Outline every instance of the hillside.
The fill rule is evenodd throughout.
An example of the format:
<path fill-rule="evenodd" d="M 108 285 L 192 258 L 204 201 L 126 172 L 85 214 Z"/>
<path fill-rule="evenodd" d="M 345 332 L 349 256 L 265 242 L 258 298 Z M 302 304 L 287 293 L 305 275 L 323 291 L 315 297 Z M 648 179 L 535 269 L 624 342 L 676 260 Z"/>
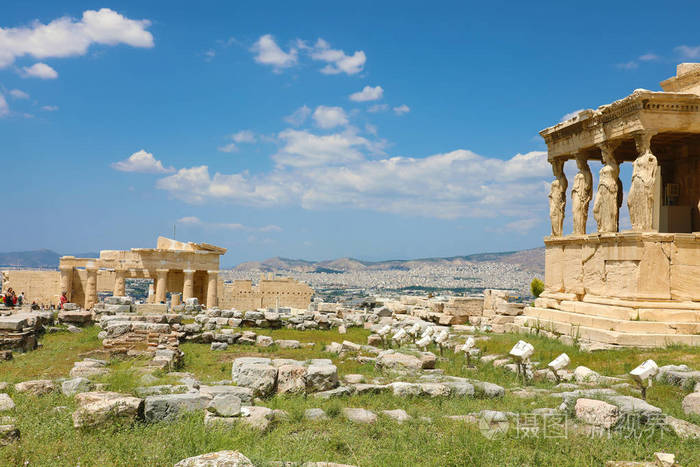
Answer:
<path fill-rule="evenodd" d="M 0 267 L 13 267 L 36 268 L 58 268 L 60 257 L 65 255 L 47 249 L 40 250 L 0 253 Z M 68 253 L 70 255 L 82 258 L 98 257 L 100 253 L 91 252 L 86 253 Z"/>

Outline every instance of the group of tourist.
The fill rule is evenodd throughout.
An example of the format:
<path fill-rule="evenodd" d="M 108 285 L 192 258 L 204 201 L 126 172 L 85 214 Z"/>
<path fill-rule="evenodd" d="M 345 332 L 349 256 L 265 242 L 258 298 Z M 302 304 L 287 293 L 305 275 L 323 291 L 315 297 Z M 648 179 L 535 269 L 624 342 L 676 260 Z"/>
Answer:
<path fill-rule="evenodd" d="M 8 288 L 8 290 L 4 294 L 2 298 L 2 302 L 5 306 L 9 307 L 20 306 L 24 303 L 24 292 L 21 292 L 19 296 L 16 293 L 12 288 Z"/>

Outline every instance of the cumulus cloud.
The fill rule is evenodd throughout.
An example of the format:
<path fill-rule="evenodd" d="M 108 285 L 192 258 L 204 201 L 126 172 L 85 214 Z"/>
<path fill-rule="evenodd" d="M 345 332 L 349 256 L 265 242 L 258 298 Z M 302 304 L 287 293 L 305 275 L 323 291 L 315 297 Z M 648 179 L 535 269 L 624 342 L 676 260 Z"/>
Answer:
<path fill-rule="evenodd" d="M 394 113 L 399 116 L 409 113 L 411 109 L 407 106 L 407 105 L 403 104 L 401 105 L 393 108 Z"/>
<path fill-rule="evenodd" d="M 528 227 L 527 219 L 538 218 L 546 208 L 546 196 L 551 175 L 544 151 L 517 154 L 509 159 L 487 158 L 466 150 L 458 150 L 422 158 L 398 157 L 371 159 L 367 154 L 367 144 L 360 139 L 351 144 L 342 140 L 350 136 L 341 134 L 320 136 L 301 131 L 285 130 L 279 137 L 289 143 L 273 157 L 278 163 L 274 170 L 257 174 L 243 172 L 231 174 L 210 173 L 208 166 L 185 168 L 157 182 L 157 187 L 188 203 L 218 202 L 225 201 L 259 207 L 294 205 L 307 209 L 325 209 L 348 208 L 385 212 L 405 215 L 444 218 L 510 216 L 521 231 Z"/>
<path fill-rule="evenodd" d="M 695 59 L 700 58 L 700 46 L 694 46 L 682 45 L 675 48 L 675 52 L 679 54 L 683 59 Z"/>
<path fill-rule="evenodd" d="M 357 74 L 362 71 L 366 61 L 366 57 L 364 51 L 355 51 L 352 56 L 346 55 L 344 51 L 330 48 L 330 44 L 323 39 L 319 38 L 311 50 L 310 53 L 313 60 L 322 61 L 328 64 L 319 71 L 325 74 L 336 74 L 345 73 L 349 75 Z"/>
<path fill-rule="evenodd" d="M 163 174 L 171 173 L 176 170 L 172 167 L 164 167 L 161 161 L 158 160 L 151 154 L 142 149 L 134 153 L 128 159 L 111 164 L 112 168 L 119 171 L 128 172 Z"/>
<path fill-rule="evenodd" d="M 296 48 L 290 48 L 288 53 L 281 49 L 275 41 L 273 35 L 267 34 L 262 36 L 256 42 L 250 50 L 256 54 L 254 58 L 257 63 L 272 66 L 274 71 L 278 72 L 285 68 L 291 67 L 297 64 L 298 52 Z"/>
<path fill-rule="evenodd" d="M 0 117 L 4 117 L 10 114 L 9 106 L 3 94 L 1 92 L 0 94 Z"/>
<path fill-rule="evenodd" d="M 354 93 L 349 96 L 350 100 L 357 102 L 364 102 L 376 100 L 381 99 L 384 91 L 382 87 L 380 86 L 373 87 L 369 86 L 365 86 L 362 90 Z"/>
<path fill-rule="evenodd" d="M 340 107 L 331 107 L 322 105 L 317 107 L 313 114 L 313 118 L 317 126 L 321 128 L 327 129 L 348 124 L 347 116 L 344 110 Z"/>
<path fill-rule="evenodd" d="M 22 76 L 27 77 L 33 77 L 43 79 L 55 79 L 58 77 L 58 73 L 51 67 L 44 63 L 40 62 L 28 67 L 22 67 L 21 71 Z"/>
<path fill-rule="evenodd" d="M 249 226 L 239 223 L 206 222 L 194 216 L 186 216 L 188 217 L 183 217 L 177 220 L 177 223 L 189 225 L 196 225 L 209 228 L 220 229 L 254 232 L 281 232 L 283 229 L 279 226 L 271 224 L 260 227 Z"/>
<path fill-rule="evenodd" d="M 284 121 L 294 126 L 298 126 L 302 125 L 311 114 L 311 110 L 308 106 L 304 105 L 288 116 L 284 117 Z"/>
<path fill-rule="evenodd" d="M 9 91 L 10 96 L 11 96 L 16 99 L 27 99 L 30 97 L 29 94 L 21 90 L 17 89 L 13 89 Z"/>
<path fill-rule="evenodd" d="M 60 108 L 58 106 L 50 105 L 45 105 L 41 107 L 42 110 L 51 112 L 56 111 Z"/>
<path fill-rule="evenodd" d="M 250 130 L 242 130 L 232 135 L 232 139 L 237 143 L 252 143 L 256 142 L 256 137 L 254 133 Z"/>
<path fill-rule="evenodd" d="M 371 106 L 366 110 L 370 113 L 377 113 L 387 111 L 389 107 L 387 104 L 375 104 Z"/>
<path fill-rule="evenodd" d="M 78 56 L 84 55 L 92 44 L 116 45 L 124 44 L 136 47 L 153 47 L 153 37 L 147 29 L 151 23 L 147 20 L 132 20 L 108 8 L 103 8 L 98 11 L 92 10 L 85 10 L 80 20 L 65 16 L 45 24 L 35 21 L 28 26 L 15 28 L 0 28 L 0 68 L 10 66 L 17 57 L 28 55 L 39 59 Z"/>
<path fill-rule="evenodd" d="M 177 220 L 177 223 L 184 224 L 200 224 L 201 220 L 197 217 L 193 216 L 186 216 L 188 217 L 183 217 Z"/>
<path fill-rule="evenodd" d="M 653 53 L 648 53 L 641 55 L 639 58 L 640 61 L 646 61 L 644 62 L 652 61 L 656 61 L 660 59 L 661 58 L 657 55 Z"/>

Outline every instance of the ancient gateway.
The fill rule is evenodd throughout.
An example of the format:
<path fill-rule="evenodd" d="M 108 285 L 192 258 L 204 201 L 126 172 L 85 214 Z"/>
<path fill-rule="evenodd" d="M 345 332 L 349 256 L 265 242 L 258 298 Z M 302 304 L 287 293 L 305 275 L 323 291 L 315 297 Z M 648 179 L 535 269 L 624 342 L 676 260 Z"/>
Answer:
<path fill-rule="evenodd" d="M 555 178 L 549 196 L 552 235 L 545 238 L 546 252 L 545 292 L 517 320 L 517 325 L 543 328 L 560 335 L 607 344 L 633 346 L 661 346 L 674 343 L 700 346 L 700 63 L 686 63 L 677 66 L 677 75 L 662 82 L 663 93 L 637 89 L 629 96 L 594 110 L 583 110 L 572 118 L 542 131 Z M 574 178 L 571 194 L 573 234 L 563 233 L 567 180 L 562 167 L 568 160 L 575 160 L 578 170 Z M 626 203 L 632 230 L 619 230 L 624 190 L 629 190 Z M 603 161 L 596 191 L 588 164 L 590 160 Z M 620 181 L 620 165 L 632 163 L 632 180 Z M 597 231 L 586 233 L 590 200 Z"/>
<path fill-rule="evenodd" d="M 227 284 L 219 276 L 220 256 L 226 253 L 227 249 L 204 243 L 180 242 L 159 236 L 155 249 L 137 248 L 126 251 L 102 250 L 98 258 L 77 258 L 70 256 L 60 257 L 59 271 L 43 271 L 17 270 L 3 271 L 3 291 L 10 287 L 18 291 L 25 291 L 28 301 L 35 301 L 41 305 L 56 304 L 63 291 L 67 292 L 68 300 L 90 310 L 98 301 L 98 292 L 110 293 L 115 296 L 125 296 L 126 279 L 145 278 L 153 280 L 154 292 L 150 300 L 155 303 L 165 302 L 169 293 L 181 294 L 181 299 L 197 298 L 199 302 L 210 308 L 216 306 L 246 310 L 279 306 L 299 308 L 307 308 L 314 292 L 307 284 L 288 278 L 263 277 L 255 287 L 250 280 L 239 280 Z"/>

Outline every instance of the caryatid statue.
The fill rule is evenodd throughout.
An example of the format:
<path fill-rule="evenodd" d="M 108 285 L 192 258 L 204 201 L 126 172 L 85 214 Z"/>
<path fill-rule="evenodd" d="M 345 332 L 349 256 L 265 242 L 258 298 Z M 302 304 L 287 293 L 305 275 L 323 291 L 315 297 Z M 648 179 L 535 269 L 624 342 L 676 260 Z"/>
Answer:
<path fill-rule="evenodd" d="M 555 160 L 551 161 L 553 174 L 556 178 L 551 184 L 549 196 L 550 217 L 552 230 L 551 231 L 552 236 L 562 236 L 563 232 L 563 222 L 565 214 L 566 200 L 566 193 L 568 186 L 568 182 L 563 171 L 564 160 Z"/>
<path fill-rule="evenodd" d="M 650 149 L 650 142 L 653 134 L 649 132 L 635 135 L 635 143 L 637 148 L 638 156 L 634 162 L 630 189 L 627 203 L 629 208 L 630 218 L 633 230 L 638 231 L 650 231 L 653 227 L 653 213 L 655 184 L 658 167 L 657 159 L 652 153 Z"/>
<path fill-rule="evenodd" d="M 604 166 L 599 171 L 599 181 L 597 193 L 594 204 L 593 212 L 598 228 L 598 232 L 618 232 L 619 207 L 618 200 L 619 186 L 618 182 L 619 172 L 619 166 L 614 156 L 614 150 L 617 145 L 608 142 L 600 144 Z"/>
<path fill-rule="evenodd" d="M 592 198 L 592 191 L 593 181 L 591 172 L 586 158 L 583 153 L 576 154 L 576 161 L 579 172 L 575 175 L 571 194 L 572 200 L 573 222 L 573 234 L 578 235 L 582 235 L 586 234 L 586 225 L 588 216 L 589 204 Z"/>

